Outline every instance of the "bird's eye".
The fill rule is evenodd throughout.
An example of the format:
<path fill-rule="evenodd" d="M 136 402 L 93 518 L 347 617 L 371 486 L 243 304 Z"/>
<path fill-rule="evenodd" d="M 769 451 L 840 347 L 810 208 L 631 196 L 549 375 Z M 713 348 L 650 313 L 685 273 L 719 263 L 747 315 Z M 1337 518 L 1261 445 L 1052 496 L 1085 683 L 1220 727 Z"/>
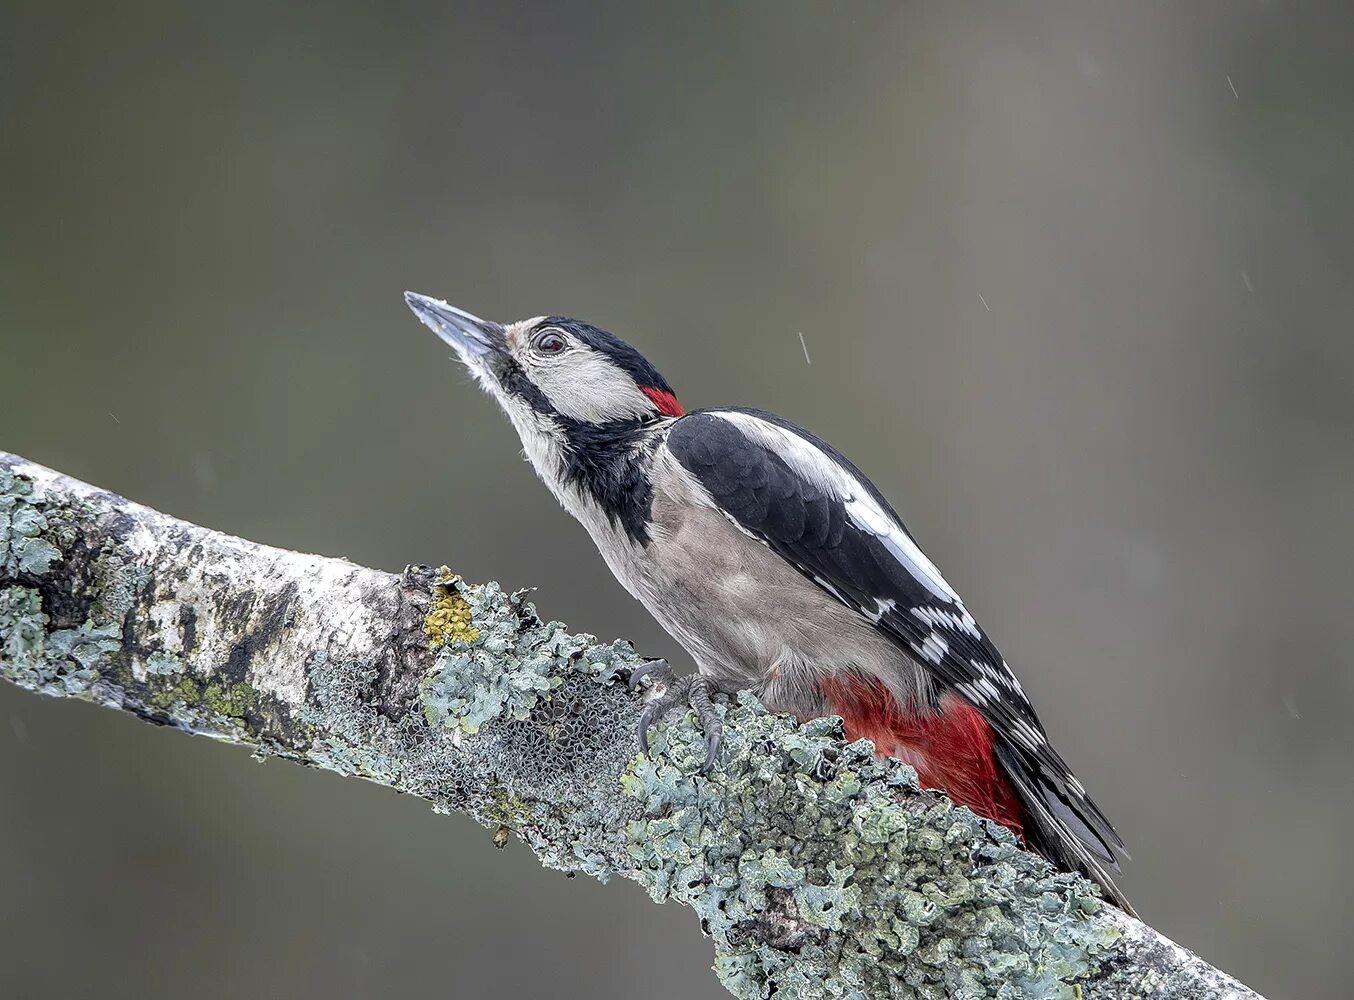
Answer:
<path fill-rule="evenodd" d="M 563 351 L 567 345 L 565 339 L 555 331 L 548 330 L 540 333 L 534 338 L 533 345 L 536 351 L 542 354 L 551 355 L 557 354 Z"/>

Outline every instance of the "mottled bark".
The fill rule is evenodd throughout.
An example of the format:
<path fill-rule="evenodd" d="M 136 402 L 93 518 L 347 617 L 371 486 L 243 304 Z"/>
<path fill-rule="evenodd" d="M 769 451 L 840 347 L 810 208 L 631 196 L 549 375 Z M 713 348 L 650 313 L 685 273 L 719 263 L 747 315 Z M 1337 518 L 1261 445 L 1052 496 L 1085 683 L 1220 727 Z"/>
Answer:
<path fill-rule="evenodd" d="M 33 691 L 99 702 L 151 721 L 387 784 L 521 838 L 546 865 L 601 877 L 624 876 L 692 907 L 714 943 L 718 976 L 739 997 L 924 997 L 1253 998 L 1256 994 L 1097 898 L 1092 886 L 1020 850 L 1010 834 L 919 788 L 905 764 L 876 762 L 867 743 L 845 744 L 836 719 L 798 725 L 743 696 L 725 708 L 726 745 L 713 774 L 696 774 L 704 748 L 689 718 L 658 730 L 651 758 L 637 756 L 634 729 L 640 705 L 623 683 L 636 658 L 627 643 L 602 644 L 541 619 L 521 597 L 416 566 L 397 576 L 330 559 L 265 547 L 190 525 L 0 452 L 0 676 Z"/>

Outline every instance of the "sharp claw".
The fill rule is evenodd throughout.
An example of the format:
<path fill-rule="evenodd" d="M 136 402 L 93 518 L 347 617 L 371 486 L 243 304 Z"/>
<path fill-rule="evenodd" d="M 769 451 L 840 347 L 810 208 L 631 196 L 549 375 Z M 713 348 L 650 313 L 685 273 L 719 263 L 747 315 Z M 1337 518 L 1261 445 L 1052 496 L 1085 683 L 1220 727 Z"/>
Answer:
<path fill-rule="evenodd" d="M 633 691 L 637 688 L 644 678 L 650 674 L 671 669 L 666 661 L 660 658 L 642 663 L 631 671 L 628 688 Z"/>
<path fill-rule="evenodd" d="M 707 679 L 701 675 L 695 675 L 689 693 L 689 700 L 696 713 L 705 736 L 707 754 L 701 773 L 708 773 L 713 766 L 722 742 L 722 721 L 712 703 L 710 693 L 710 685 Z"/>
<path fill-rule="evenodd" d="M 660 695 L 647 703 L 641 713 L 638 723 L 638 734 L 641 750 L 647 756 L 650 750 L 647 730 L 670 709 L 684 702 L 694 708 L 705 738 L 706 752 L 705 761 L 699 772 L 707 773 L 713 768 L 722 744 L 723 727 L 721 719 L 711 700 L 709 681 L 698 673 L 672 682 Z M 657 660 L 642 664 L 631 671 L 630 688 L 635 688 L 647 674 L 662 671 L 671 673 L 666 661 Z"/>
<path fill-rule="evenodd" d="M 707 750 L 707 755 L 702 769 L 702 773 L 709 773 L 712 769 L 718 755 L 722 742 L 722 732 L 717 731 L 712 737 L 709 733 L 706 738 Z"/>
<path fill-rule="evenodd" d="M 649 751 L 649 743 L 647 734 L 649 729 L 672 703 L 669 698 L 665 697 L 647 703 L 642 711 L 638 724 L 639 741 L 642 751 L 647 755 Z"/>

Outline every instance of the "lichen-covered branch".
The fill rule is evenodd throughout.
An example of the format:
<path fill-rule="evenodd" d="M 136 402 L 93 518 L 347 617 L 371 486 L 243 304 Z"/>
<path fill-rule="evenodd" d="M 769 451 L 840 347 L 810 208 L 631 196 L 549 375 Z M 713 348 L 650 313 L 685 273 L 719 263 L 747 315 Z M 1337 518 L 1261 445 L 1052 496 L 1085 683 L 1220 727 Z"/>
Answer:
<path fill-rule="evenodd" d="M 1256 994 L 1097 898 L 1091 885 L 1019 849 L 1012 835 L 919 788 L 910 767 L 876 761 L 869 743 L 846 744 L 835 718 L 797 724 L 744 697 L 725 707 L 725 745 L 713 774 L 699 775 L 704 746 L 690 719 L 659 728 L 651 758 L 636 754 L 637 699 L 622 682 L 637 659 L 627 642 L 604 644 L 542 619 L 521 596 L 417 566 L 397 576 L 330 559 L 257 545 L 180 521 L 0 452 L 0 676 L 36 692 L 93 701 L 155 722 L 383 783 L 521 838 L 547 866 L 639 881 L 658 900 L 675 899 L 693 908 L 715 947 L 715 970 L 736 997 L 1083 998 L 1253 998 Z"/>

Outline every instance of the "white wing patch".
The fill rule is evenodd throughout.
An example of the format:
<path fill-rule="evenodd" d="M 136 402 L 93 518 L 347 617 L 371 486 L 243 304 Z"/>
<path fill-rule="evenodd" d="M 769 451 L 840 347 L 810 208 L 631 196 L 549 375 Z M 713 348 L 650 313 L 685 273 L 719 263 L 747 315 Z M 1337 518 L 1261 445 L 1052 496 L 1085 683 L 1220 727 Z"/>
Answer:
<path fill-rule="evenodd" d="M 708 412 L 734 424 L 745 434 L 771 450 L 803 477 L 843 503 L 848 517 L 856 527 L 877 537 L 902 564 L 939 599 L 959 603 L 958 595 L 946 582 L 938 569 L 896 520 L 880 506 L 855 476 L 808 440 L 784 428 L 745 412 L 713 410 Z"/>
<path fill-rule="evenodd" d="M 947 628 L 964 633 L 976 639 L 983 639 L 975 619 L 956 597 L 954 601 L 957 610 L 934 607 L 915 607 L 909 610 L 915 618 L 933 627 Z"/>
<path fill-rule="evenodd" d="M 1008 695 L 1013 695 L 1024 701 L 1026 696 L 1020 683 L 1003 659 L 1000 669 L 984 661 L 971 658 L 968 663 L 981 675 L 983 683 L 989 686 L 995 685 L 1005 689 Z"/>
<path fill-rule="evenodd" d="M 867 616 L 876 624 L 877 624 L 888 614 L 896 608 L 896 602 L 893 598 L 883 599 L 875 598 L 875 604 L 876 606 L 874 610 L 862 609 Z M 814 580 L 819 580 L 816 576 Z M 817 581 L 821 584 L 821 580 Z"/>
<path fill-rule="evenodd" d="M 912 643 L 913 649 L 921 656 L 933 664 L 939 665 L 948 652 L 948 645 L 945 641 L 937 632 L 932 631 L 921 644 Z"/>
<path fill-rule="evenodd" d="M 1016 718 L 1011 721 L 1009 733 L 1014 739 L 1030 750 L 1036 752 L 1046 744 L 1047 739 L 1040 731 L 1024 719 Z"/>
<path fill-rule="evenodd" d="M 963 683 L 955 685 L 956 690 L 975 706 L 982 708 L 987 702 L 987 695 L 973 684 Z"/>

